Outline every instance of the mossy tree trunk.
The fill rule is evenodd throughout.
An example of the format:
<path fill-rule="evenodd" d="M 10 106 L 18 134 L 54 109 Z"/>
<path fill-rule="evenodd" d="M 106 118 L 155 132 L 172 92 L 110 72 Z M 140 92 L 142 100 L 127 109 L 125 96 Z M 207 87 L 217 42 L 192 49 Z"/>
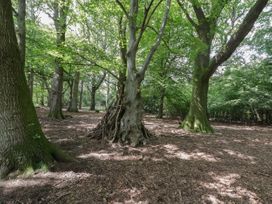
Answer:
<path fill-rule="evenodd" d="M 182 124 L 182 127 L 187 130 L 191 131 L 207 133 L 211 133 L 214 131 L 213 130 L 208 120 L 207 107 L 207 100 L 209 83 L 209 79 L 203 75 L 200 71 L 196 72 L 196 70 L 193 76 L 193 87 L 191 100 L 190 105 L 189 112 L 186 117 Z"/>
<path fill-rule="evenodd" d="M 53 163 L 54 160 L 66 160 L 66 158 L 58 149 L 48 142 L 42 131 L 32 102 L 20 58 L 20 55 L 15 33 L 12 15 L 11 0 L 0 0 L 0 27 L 0 98 L 1 96 L 0 105 L 0 178 L 6 177 L 11 171 L 18 170 L 23 171 L 29 169 L 36 170 L 34 169 L 45 167 Z"/>

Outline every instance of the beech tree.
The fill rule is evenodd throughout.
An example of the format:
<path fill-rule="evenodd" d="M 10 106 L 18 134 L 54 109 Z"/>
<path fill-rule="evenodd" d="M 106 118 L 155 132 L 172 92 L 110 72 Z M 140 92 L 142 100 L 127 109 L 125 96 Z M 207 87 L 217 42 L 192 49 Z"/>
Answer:
<path fill-rule="evenodd" d="M 64 72 L 60 57 L 56 57 L 55 62 L 55 71 L 54 76 L 52 81 L 51 92 L 49 117 L 51 118 L 58 119 L 63 119 L 64 117 L 62 111 L 62 100 L 63 82 L 63 78 Z M 65 38 L 67 25 L 67 16 L 69 8 L 70 2 L 69 0 L 55 0 L 52 5 L 54 13 L 53 15 L 53 19 L 56 31 L 56 43 L 59 50 L 60 51 L 63 46 L 65 42 Z"/>
<path fill-rule="evenodd" d="M 177 0 L 180 7 L 188 20 L 196 32 L 196 38 L 199 45 L 195 52 L 192 81 L 192 94 L 189 112 L 182 124 L 183 129 L 199 132 L 204 132 L 208 133 L 214 131 L 209 123 L 207 113 L 207 97 L 210 78 L 221 64 L 225 62 L 233 53 L 250 31 L 261 13 L 267 4 L 268 0 L 256 0 L 255 4 L 250 8 L 239 27 L 230 37 L 226 44 L 222 45 L 222 49 L 220 50 L 212 57 L 211 53 L 213 44 L 218 26 L 218 21 L 224 8 L 231 0 L 213 1 L 210 4 L 209 9 L 203 9 L 204 3 L 198 0 L 190 0 L 190 9 L 194 12 L 192 17 L 189 10 L 185 5 L 185 1 Z"/>
<path fill-rule="evenodd" d="M 22 66 L 19 49 L 17 42 L 12 15 L 12 6 L 10 0 L 0 0 L 0 74 L 0 94 L 1 98 L 0 103 L 0 178 L 6 177 L 11 171 L 18 170 L 24 171 L 27 170 L 32 170 L 47 167 L 55 160 L 62 161 L 68 160 L 66 156 L 52 144 L 47 140 L 42 131 L 30 96 Z"/>
<path fill-rule="evenodd" d="M 145 143 L 150 135 L 146 128 L 144 126 L 142 121 L 143 113 L 143 106 L 141 96 L 141 84 L 153 56 L 160 44 L 166 25 L 168 19 L 171 2 L 171 0 L 166 0 L 165 10 L 160 29 L 157 33 L 156 39 L 146 56 L 145 59 L 141 65 L 138 64 L 137 57 L 140 43 L 152 17 L 160 5 L 164 1 L 157 1 L 153 0 L 148 2 L 140 2 L 137 0 L 130 0 L 129 7 L 129 12 L 126 8 L 127 5 L 118 0 L 116 2 L 120 7 L 124 14 L 126 21 L 120 20 L 119 24 L 120 38 L 119 36 L 121 59 L 123 64 L 126 65 L 126 72 L 120 71 L 119 76 L 119 91 L 117 102 L 113 105 L 116 107 L 110 108 L 100 123 L 94 131 L 94 136 L 96 133 L 96 137 L 108 139 L 114 142 L 128 143 L 134 146 Z M 128 30 L 129 39 L 128 42 L 126 40 L 126 26 Z M 128 26 L 125 24 L 127 20 Z M 139 21 L 141 22 L 139 26 Z"/>

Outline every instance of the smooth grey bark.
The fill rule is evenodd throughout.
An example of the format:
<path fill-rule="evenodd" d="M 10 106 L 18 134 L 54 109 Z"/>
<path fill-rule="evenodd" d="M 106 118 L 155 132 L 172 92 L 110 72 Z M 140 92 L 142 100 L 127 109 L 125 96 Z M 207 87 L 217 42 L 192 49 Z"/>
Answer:
<path fill-rule="evenodd" d="M 17 42 L 12 14 L 11 0 L 0 0 L 0 57 L 0 109 L 0 179 L 6 176 L 12 171 L 19 170 L 24 171 L 30 168 L 34 170 L 43 166 L 47 166 L 53 163 L 54 160 L 64 160 L 67 158 L 58 149 L 48 142 L 41 129 L 30 95 L 21 61 L 19 49 Z"/>
<path fill-rule="evenodd" d="M 76 72 L 74 75 L 72 90 L 71 96 L 71 101 L 70 105 L 68 109 L 68 111 L 73 112 L 78 112 L 78 98 L 79 86 L 80 76 L 80 72 Z"/>
<path fill-rule="evenodd" d="M 62 102 L 63 82 L 63 78 L 64 72 L 62 64 L 60 58 L 56 58 L 55 61 L 55 69 L 54 76 L 52 80 L 51 92 L 50 97 L 51 102 L 50 103 L 50 108 L 48 117 L 55 119 L 64 119 L 64 116 L 62 112 Z M 69 7 L 69 4 L 67 0 L 62 0 L 58 1 L 56 0 L 54 3 L 54 18 L 53 18 L 56 31 L 56 41 L 57 47 L 61 49 L 63 46 L 65 42 L 65 37 L 67 25 L 67 15 Z"/>

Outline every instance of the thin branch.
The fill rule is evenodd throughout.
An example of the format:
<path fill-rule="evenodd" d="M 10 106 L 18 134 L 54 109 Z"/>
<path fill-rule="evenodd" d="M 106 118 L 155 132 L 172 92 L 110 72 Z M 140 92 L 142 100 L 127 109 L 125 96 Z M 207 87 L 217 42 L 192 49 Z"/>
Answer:
<path fill-rule="evenodd" d="M 163 38 L 162 37 L 162 41 L 170 53 L 172 53 L 176 55 L 180 55 L 180 53 L 173 51 L 170 47 L 168 42 Z M 159 31 L 158 31 L 153 27 L 149 25 L 146 27 L 152 30 L 152 31 L 158 35 L 159 35 Z"/>
<path fill-rule="evenodd" d="M 141 25 L 140 32 L 136 41 L 135 44 L 136 50 L 138 46 L 140 42 L 140 41 L 142 38 L 144 32 L 149 21 L 147 20 L 148 16 L 149 13 L 153 3 L 154 3 L 154 0 L 152 0 L 146 8 L 145 6 L 144 17 Z"/>
<path fill-rule="evenodd" d="M 118 0 L 116 0 L 116 2 L 120 7 L 128 19 L 129 19 L 129 15 L 123 4 Z"/>
<path fill-rule="evenodd" d="M 222 12 L 222 11 L 224 8 L 231 0 L 223 0 L 219 1 L 215 1 L 215 2 L 212 6 L 211 12 L 212 11 L 210 16 L 209 17 L 209 22 L 213 25 L 215 25 Z"/>
<path fill-rule="evenodd" d="M 180 7 L 184 13 L 186 17 L 191 24 L 192 25 L 197 29 L 198 26 L 197 23 L 195 23 L 193 19 L 191 17 L 188 12 L 185 8 L 180 1 L 181 0 L 177 0 L 177 2 Z"/>
<path fill-rule="evenodd" d="M 215 72 L 218 67 L 219 66 L 229 58 L 244 39 L 251 30 L 253 28 L 254 24 L 263 10 L 267 4 L 269 0 L 257 0 L 253 7 L 249 10 L 246 16 L 236 32 L 232 35 L 230 39 L 227 43 L 225 47 L 215 56 L 212 58 L 210 64 L 209 69 L 207 74 L 210 76 Z"/>
<path fill-rule="evenodd" d="M 87 65 L 91 66 L 95 66 L 101 68 L 101 69 L 106 71 L 114 77 L 114 78 L 119 79 L 119 77 L 108 69 L 109 68 L 106 68 L 98 64 L 92 60 L 77 52 L 74 52 L 74 53 L 83 59 L 89 62 L 90 63 L 92 63 Z"/>
<path fill-rule="evenodd" d="M 159 35 L 158 33 L 157 38 L 153 46 L 152 46 L 148 55 L 144 62 L 143 66 L 142 67 L 139 71 L 138 74 L 140 78 L 139 79 L 141 82 L 144 78 L 144 76 L 147 69 L 155 52 L 159 46 L 163 36 L 167 21 L 168 21 L 169 13 L 171 4 L 171 0 L 167 0 L 166 5 L 165 11 L 161 26 L 159 31 Z"/>

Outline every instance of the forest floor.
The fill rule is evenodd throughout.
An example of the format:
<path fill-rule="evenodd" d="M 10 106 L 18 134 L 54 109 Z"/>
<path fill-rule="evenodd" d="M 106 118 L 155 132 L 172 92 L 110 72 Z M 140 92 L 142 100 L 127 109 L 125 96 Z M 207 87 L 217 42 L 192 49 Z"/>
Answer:
<path fill-rule="evenodd" d="M 96 125 L 103 115 L 102 113 L 96 113 L 82 112 L 73 114 L 69 113 L 73 117 L 60 121 L 53 121 L 46 118 L 46 110 L 40 108 L 38 112 L 44 130 L 49 139 L 58 145 L 76 159 L 73 163 L 57 163 L 50 172 L 40 172 L 27 177 L 21 177 L 0 182 L 0 203 L 70 203 L 149 203 L 238 203 L 272 203 L 272 127 L 243 126 L 212 123 L 216 133 L 205 135 L 188 133 L 178 128 L 179 120 L 160 119 L 150 116 L 145 116 L 145 124 L 157 137 L 143 147 L 135 148 L 93 140 L 86 137 L 87 133 Z"/>

